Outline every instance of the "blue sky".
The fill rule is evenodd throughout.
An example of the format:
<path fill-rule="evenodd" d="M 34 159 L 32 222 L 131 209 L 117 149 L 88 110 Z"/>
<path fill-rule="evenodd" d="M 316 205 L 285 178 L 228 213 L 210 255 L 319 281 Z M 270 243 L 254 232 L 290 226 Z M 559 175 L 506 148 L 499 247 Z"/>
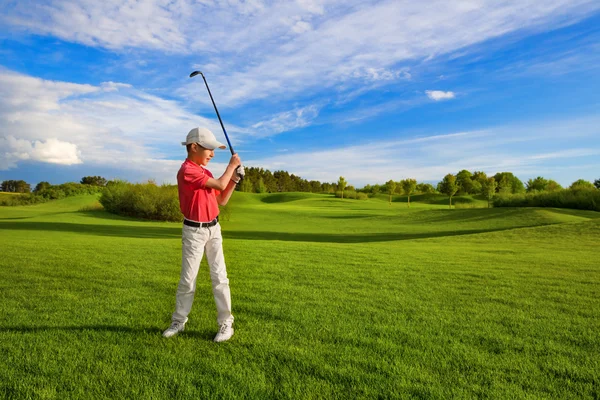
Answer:
<path fill-rule="evenodd" d="M 192 126 L 209 126 L 220 140 L 225 141 L 201 78 L 187 78 L 192 70 L 204 71 L 234 146 L 246 165 L 289 171 L 304 178 L 332 182 L 342 175 L 354 186 L 411 178 L 435 184 L 446 174 L 464 169 L 494 172 L 511 171 L 524 181 L 540 175 L 566 185 L 580 178 L 592 180 L 600 178 L 600 2 L 583 0 L 521 1 L 356 1 L 300 0 L 293 1 L 125 0 L 52 0 L 48 1 L 8 0 L 0 3 L 0 179 L 23 179 L 33 184 L 43 180 L 60 183 L 94 175 L 138 181 L 175 182 L 176 171 L 186 155 L 180 143 Z M 216 174 L 222 173 L 229 153 L 221 150 L 209 167 Z"/>

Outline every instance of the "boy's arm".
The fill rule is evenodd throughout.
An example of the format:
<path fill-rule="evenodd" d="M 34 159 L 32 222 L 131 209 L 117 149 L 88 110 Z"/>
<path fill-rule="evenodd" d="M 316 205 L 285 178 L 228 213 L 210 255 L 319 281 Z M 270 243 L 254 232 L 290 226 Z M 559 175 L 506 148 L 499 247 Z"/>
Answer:
<path fill-rule="evenodd" d="M 213 178 L 209 178 L 205 184 L 205 186 L 223 192 L 227 190 L 230 184 L 231 180 L 236 168 L 241 162 L 239 156 L 235 153 L 231 158 L 229 163 L 224 173 L 221 177 L 217 179 Z M 230 192 L 229 196 L 232 194 Z"/>
<path fill-rule="evenodd" d="M 222 206 L 225 206 L 228 202 L 231 196 L 234 191 L 236 186 L 236 182 L 232 180 L 231 180 L 224 191 L 223 191 L 218 195 L 216 197 L 218 204 Z"/>

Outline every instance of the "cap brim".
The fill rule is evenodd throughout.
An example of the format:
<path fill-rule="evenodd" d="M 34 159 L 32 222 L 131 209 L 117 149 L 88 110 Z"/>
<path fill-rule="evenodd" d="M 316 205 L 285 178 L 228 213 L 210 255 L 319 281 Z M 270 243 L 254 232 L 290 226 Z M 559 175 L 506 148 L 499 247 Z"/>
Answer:
<path fill-rule="evenodd" d="M 223 144 L 217 141 L 197 142 L 193 141 L 189 143 L 187 142 L 181 142 L 182 145 L 185 146 L 189 144 L 198 143 L 203 147 L 207 149 L 213 150 L 217 148 L 223 149 L 227 149 L 226 145 Z"/>
<path fill-rule="evenodd" d="M 215 140 L 216 141 L 208 141 L 200 144 L 204 147 L 213 150 L 217 148 L 223 149 L 225 149 L 227 148 L 224 144 L 219 142 Z"/>

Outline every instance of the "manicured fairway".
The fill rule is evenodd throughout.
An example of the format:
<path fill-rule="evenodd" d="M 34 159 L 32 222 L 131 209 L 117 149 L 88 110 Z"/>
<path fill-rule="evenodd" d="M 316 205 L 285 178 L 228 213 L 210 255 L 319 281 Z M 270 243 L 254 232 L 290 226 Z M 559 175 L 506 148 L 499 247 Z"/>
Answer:
<path fill-rule="evenodd" d="M 200 272 L 194 308 L 185 332 L 171 340 L 160 337 L 172 314 L 180 260 L 180 224 L 134 221 L 94 210 L 95 196 L 79 197 L 33 206 L 0 208 L 0 398 L 133 398 L 137 399 L 210 398 L 591 398 L 600 398 L 600 261 L 600 213 L 553 209 L 456 209 L 414 202 L 410 210 L 401 202 L 341 200 L 324 195 L 292 194 L 256 195 L 235 193 L 229 220 L 222 224 L 237 329 L 232 341 L 218 345 L 211 341 L 216 331 L 215 310 L 205 261 Z"/>

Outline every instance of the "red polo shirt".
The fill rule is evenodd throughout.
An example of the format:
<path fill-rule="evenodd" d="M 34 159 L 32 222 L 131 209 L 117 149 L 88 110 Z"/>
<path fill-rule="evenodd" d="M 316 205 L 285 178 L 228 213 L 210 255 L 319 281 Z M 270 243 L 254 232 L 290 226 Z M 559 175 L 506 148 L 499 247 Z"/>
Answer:
<path fill-rule="evenodd" d="M 213 177 L 210 171 L 186 158 L 177 175 L 180 206 L 181 211 L 186 219 L 198 222 L 210 222 L 218 216 L 219 212 L 218 204 L 216 198 L 220 191 L 205 186 L 208 179 Z"/>

